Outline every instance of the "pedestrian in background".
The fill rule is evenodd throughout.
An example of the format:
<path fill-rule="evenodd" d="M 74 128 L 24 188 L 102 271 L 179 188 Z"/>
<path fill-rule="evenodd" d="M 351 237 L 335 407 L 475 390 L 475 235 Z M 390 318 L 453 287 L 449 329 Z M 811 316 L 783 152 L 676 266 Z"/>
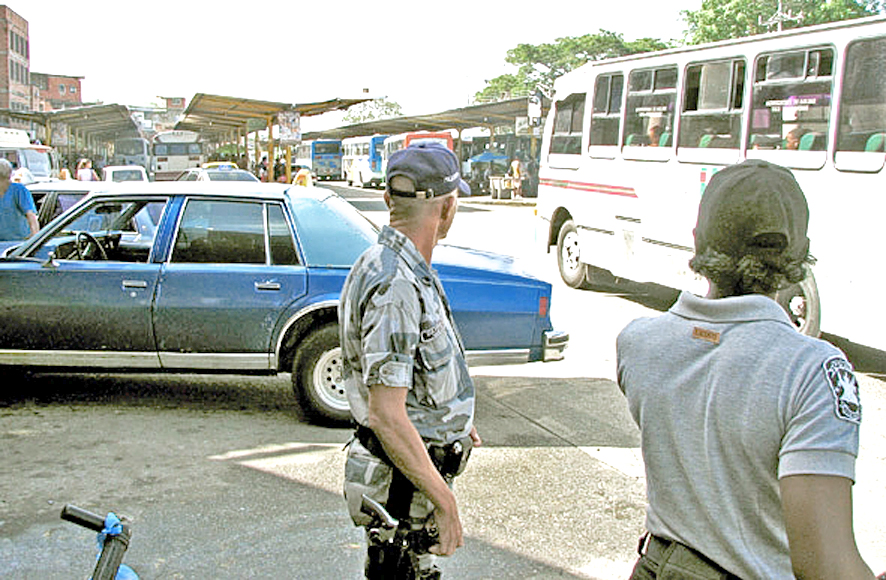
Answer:
<path fill-rule="evenodd" d="M 82 181 L 99 181 L 98 177 L 92 166 L 92 161 L 88 159 L 81 159 L 78 163 L 76 175 L 76 179 Z"/>
<path fill-rule="evenodd" d="M 803 280 L 809 260 L 808 211 L 805 197 L 790 171 L 777 165 L 752 160 L 720 170 L 710 181 L 700 202 L 691 269 L 709 279 L 710 291 L 704 299 L 684 292 L 666 315 L 632 321 L 617 338 L 617 379 L 640 430 L 647 480 L 647 535 L 642 539 L 632 579 L 677 578 L 829 578 L 873 580 L 873 575 L 859 555 L 853 534 L 851 489 L 854 480 L 861 414 L 858 386 L 851 366 L 841 351 L 824 341 L 800 334 L 774 297 L 778 289 Z"/>
<path fill-rule="evenodd" d="M 464 543 L 456 499 L 451 489 L 453 478 L 463 470 L 473 446 L 481 443 L 473 424 L 475 392 L 465 359 L 463 346 L 439 278 L 430 265 L 435 245 L 446 236 L 455 216 L 459 192 L 470 196 L 470 189 L 460 176 L 458 160 L 453 152 L 438 144 L 419 144 L 393 153 L 387 167 L 387 188 L 383 197 L 390 210 L 390 225 L 383 228 L 376 243 L 356 261 L 342 289 L 339 316 L 343 362 L 343 380 L 358 431 L 349 447 L 346 469 L 345 495 L 354 525 L 369 525 L 368 517 L 359 512 L 363 493 L 384 505 L 394 518 L 409 522 L 414 530 L 433 525 L 439 533 L 439 543 L 417 559 L 421 579 L 441 578 L 432 554 L 448 556 Z M 366 578 L 395 578 L 385 565 L 398 557 L 370 543 L 366 565 Z"/>
<path fill-rule="evenodd" d="M 11 163 L 7 160 L 0 158 L 0 241 L 10 241 L 23 240 L 37 233 L 39 225 L 36 213 L 36 208 L 30 192 L 23 184 L 11 182 L 13 170 Z"/>

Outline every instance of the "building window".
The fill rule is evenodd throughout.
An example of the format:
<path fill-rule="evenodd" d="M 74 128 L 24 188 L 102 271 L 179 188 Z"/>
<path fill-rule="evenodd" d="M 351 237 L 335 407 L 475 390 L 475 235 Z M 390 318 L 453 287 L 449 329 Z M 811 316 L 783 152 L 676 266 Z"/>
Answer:
<path fill-rule="evenodd" d="M 59 87 L 59 94 L 60 94 L 64 95 L 66 92 L 66 87 L 64 84 L 60 84 Z"/>
<path fill-rule="evenodd" d="M 74 85 L 72 85 L 69 90 L 70 94 L 75 94 L 77 91 L 77 87 Z"/>

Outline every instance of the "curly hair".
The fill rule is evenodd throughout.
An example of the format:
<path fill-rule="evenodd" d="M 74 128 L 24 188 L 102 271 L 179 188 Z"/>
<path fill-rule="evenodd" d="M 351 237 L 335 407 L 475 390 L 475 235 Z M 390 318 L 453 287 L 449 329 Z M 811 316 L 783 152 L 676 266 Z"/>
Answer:
<path fill-rule="evenodd" d="M 800 260 L 791 259 L 784 255 L 780 248 L 770 247 L 753 247 L 741 256 L 728 255 L 711 248 L 707 248 L 697 254 L 688 263 L 692 270 L 713 282 L 724 296 L 738 296 L 752 294 L 771 294 L 789 285 L 801 282 L 806 276 L 806 266 L 814 263 L 815 259 L 808 253 Z"/>

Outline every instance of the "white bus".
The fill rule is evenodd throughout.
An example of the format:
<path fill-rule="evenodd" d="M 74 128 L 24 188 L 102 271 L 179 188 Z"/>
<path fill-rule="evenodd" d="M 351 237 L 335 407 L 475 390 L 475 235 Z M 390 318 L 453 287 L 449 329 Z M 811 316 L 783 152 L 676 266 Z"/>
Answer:
<path fill-rule="evenodd" d="M 720 168 L 749 158 L 764 159 L 791 169 L 809 200 L 811 253 L 817 260 L 805 282 L 778 295 L 801 331 L 815 336 L 821 329 L 876 348 L 886 349 L 886 313 L 876 308 L 866 309 L 864 321 L 856 314 L 868 295 L 879 290 L 882 277 L 879 264 L 870 257 L 879 253 L 886 189 L 886 18 L 879 16 L 729 41 L 589 63 L 558 79 L 543 141 L 537 209 L 546 248 L 556 247 L 561 276 L 572 287 L 586 287 L 607 274 L 704 293 L 706 285 L 688 269 L 698 204 L 707 181 Z"/>
<path fill-rule="evenodd" d="M 153 157 L 151 153 L 151 146 L 148 140 L 141 137 L 134 137 L 130 138 L 119 138 L 114 141 L 114 146 L 113 165 L 123 166 L 130 165 L 137 165 L 143 167 L 149 176 L 153 175 L 154 171 L 153 162 Z"/>
<path fill-rule="evenodd" d="M 200 167 L 206 160 L 203 144 L 198 133 L 184 130 L 173 130 L 157 133 L 153 139 L 153 152 L 155 167 L 154 180 L 159 181 L 166 181 L 173 180 L 187 169 Z"/>
<path fill-rule="evenodd" d="M 342 139 L 342 172 L 346 181 L 350 185 L 361 187 L 367 185 L 379 187 L 384 185 L 383 145 L 387 135 L 373 135 L 348 138 Z"/>

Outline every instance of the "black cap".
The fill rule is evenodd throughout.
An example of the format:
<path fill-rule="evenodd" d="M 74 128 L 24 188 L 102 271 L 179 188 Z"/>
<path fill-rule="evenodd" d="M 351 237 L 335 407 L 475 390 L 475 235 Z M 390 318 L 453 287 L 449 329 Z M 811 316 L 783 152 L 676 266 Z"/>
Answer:
<path fill-rule="evenodd" d="M 386 172 L 387 190 L 392 195 L 423 198 L 427 199 L 452 193 L 456 189 L 466 195 L 470 195 L 471 189 L 460 176 L 458 158 L 449 148 L 437 143 L 420 143 L 395 152 L 391 156 L 388 162 Z M 405 191 L 395 190 L 391 187 L 392 179 L 398 176 L 406 177 L 412 182 L 414 191 Z"/>
<path fill-rule="evenodd" d="M 801 260 L 807 256 L 810 241 L 807 236 L 808 208 L 804 194 L 790 171 L 783 167 L 760 160 L 748 160 L 720 170 L 712 177 L 704 192 L 699 208 L 697 224 L 694 232 L 696 254 L 709 248 L 734 257 L 741 257 L 760 247 L 778 248 L 791 259 Z"/>

